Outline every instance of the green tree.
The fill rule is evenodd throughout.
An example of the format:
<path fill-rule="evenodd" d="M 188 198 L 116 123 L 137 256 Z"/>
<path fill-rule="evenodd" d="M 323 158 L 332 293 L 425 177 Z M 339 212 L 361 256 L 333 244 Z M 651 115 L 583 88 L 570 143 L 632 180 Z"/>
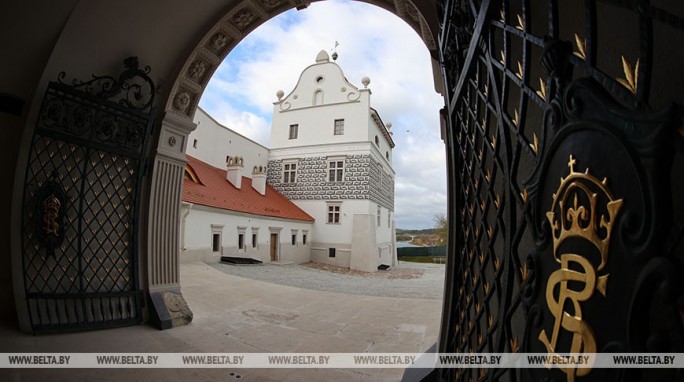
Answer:
<path fill-rule="evenodd" d="M 434 220 L 437 225 L 436 230 L 436 234 L 440 240 L 440 245 L 446 245 L 447 241 L 448 224 L 448 220 L 444 214 L 435 215 Z"/>

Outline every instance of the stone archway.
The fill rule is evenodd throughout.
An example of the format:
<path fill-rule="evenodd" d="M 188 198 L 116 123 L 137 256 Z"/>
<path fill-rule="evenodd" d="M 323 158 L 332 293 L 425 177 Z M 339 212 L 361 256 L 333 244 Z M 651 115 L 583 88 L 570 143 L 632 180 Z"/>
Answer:
<path fill-rule="evenodd" d="M 290 1 L 268 0 L 243 0 L 236 4 L 208 30 L 185 60 L 174 82 L 166 102 L 154 160 L 149 199 L 147 258 L 147 280 L 153 306 L 152 319 L 161 323 L 161 327 L 170 327 L 173 321 L 168 308 L 167 297 L 171 295 L 176 301 L 181 300 L 179 272 L 179 234 L 181 189 L 184 169 L 186 162 L 185 154 L 188 136 L 196 127 L 192 120 L 203 92 L 214 72 L 232 49 L 253 30 L 276 15 L 294 8 L 301 10 L 307 7 L 310 3 L 297 0 Z M 423 0 L 414 3 L 409 0 L 386 1 L 372 0 L 366 2 L 380 7 L 398 16 L 417 32 L 430 52 L 433 64 L 433 75 L 437 92 L 442 88 L 442 79 L 438 62 L 436 39 L 438 28 L 436 11 L 433 3 Z"/>
<path fill-rule="evenodd" d="M 202 94 L 209 80 L 219 65 L 236 45 L 253 30 L 276 15 L 294 8 L 301 10 L 307 7 L 310 3 L 297 0 L 288 1 L 274 0 L 241 0 L 209 30 L 186 60 L 179 74 L 174 82 L 173 89 L 166 103 L 165 111 L 177 114 L 192 119 Z M 361 0 L 366 3 L 378 6 L 398 16 L 417 32 L 430 52 L 434 61 L 438 61 L 437 54 L 436 37 L 438 28 L 434 3 L 421 0 L 415 4 L 409 0 L 386 1 L 380 0 Z M 436 86 L 441 88 L 441 82 L 436 81 Z"/>

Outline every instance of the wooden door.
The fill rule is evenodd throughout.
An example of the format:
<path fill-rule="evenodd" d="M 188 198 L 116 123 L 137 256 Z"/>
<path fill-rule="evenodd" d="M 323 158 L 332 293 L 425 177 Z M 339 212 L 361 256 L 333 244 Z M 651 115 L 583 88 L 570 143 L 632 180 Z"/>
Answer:
<path fill-rule="evenodd" d="M 270 237 L 270 257 L 271 261 L 277 261 L 278 259 L 277 248 L 278 250 L 278 234 L 272 233 Z"/>

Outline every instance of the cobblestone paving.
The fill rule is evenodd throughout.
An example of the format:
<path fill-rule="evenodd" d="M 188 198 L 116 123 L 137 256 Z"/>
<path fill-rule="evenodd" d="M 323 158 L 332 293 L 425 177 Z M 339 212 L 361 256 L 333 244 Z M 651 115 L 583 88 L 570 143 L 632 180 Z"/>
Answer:
<path fill-rule="evenodd" d="M 442 299 L 443 294 L 445 266 L 438 264 L 428 264 L 401 262 L 396 270 L 401 271 L 408 269 L 418 270 L 422 271 L 422 276 L 410 279 L 394 278 L 384 278 L 351 274 L 336 273 L 296 264 L 280 265 L 271 264 L 240 266 L 219 263 L 210 265 L 227 274 L 276 284 L 316 290 L 361 295 L 387 297 L 431 299 Z"/>

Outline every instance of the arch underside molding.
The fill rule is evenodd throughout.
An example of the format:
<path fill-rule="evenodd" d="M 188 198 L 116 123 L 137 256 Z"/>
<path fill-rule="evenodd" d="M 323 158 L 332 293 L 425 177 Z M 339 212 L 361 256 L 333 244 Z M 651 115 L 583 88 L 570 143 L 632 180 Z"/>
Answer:
<path fill-rule="evenodd" d="M 301 0 L 245 0 L 237 2 L 205 35 L 185 62 L 175 82 L 165 107 L 166 111 L 192 119 L 202 94 L 214 72 L 230 51 L 253 30 L 276 15 L 294 8 L 299 10 L 307 7 L 312 2 Z M 371 0 L 363 2 L 378 6 L 398 16 L 416 31 L 435 59 L 437 55 L 437 45 L 435 39 L 437 31 L 434 3 L 426 0 L 420 0 L 415 3 L 408 0 Z"/>
<path fill-rule="evenodd" d="M 681 274 L 684 255 L 682 244 L 682 164 L 684 100 L 680 90 L 659 73 L 673 63 L 684 64 L 684 54 L 671 54 L 670 45 L 654 37 L 684 41 L 684 20 L 679 9 L 663 9 L 643 2 L 637 5 L 608 1 L 566 2 L 519 0 L 448 0 L 438 3 L 440 59 L 443 63 L 447 103 L 446 111 L 449 188 L 449 247 L 445 297 L 439 351 L 445 353 L 484 353 L 681 352 L 684 347 L 681 298 L 684 288 L 674 275 Z M 615 369 L 441 369 L 432 374 L 438 380 L 598 380 L 650 380 L 656 376 L 645 370 L 626 375 Z"/>

